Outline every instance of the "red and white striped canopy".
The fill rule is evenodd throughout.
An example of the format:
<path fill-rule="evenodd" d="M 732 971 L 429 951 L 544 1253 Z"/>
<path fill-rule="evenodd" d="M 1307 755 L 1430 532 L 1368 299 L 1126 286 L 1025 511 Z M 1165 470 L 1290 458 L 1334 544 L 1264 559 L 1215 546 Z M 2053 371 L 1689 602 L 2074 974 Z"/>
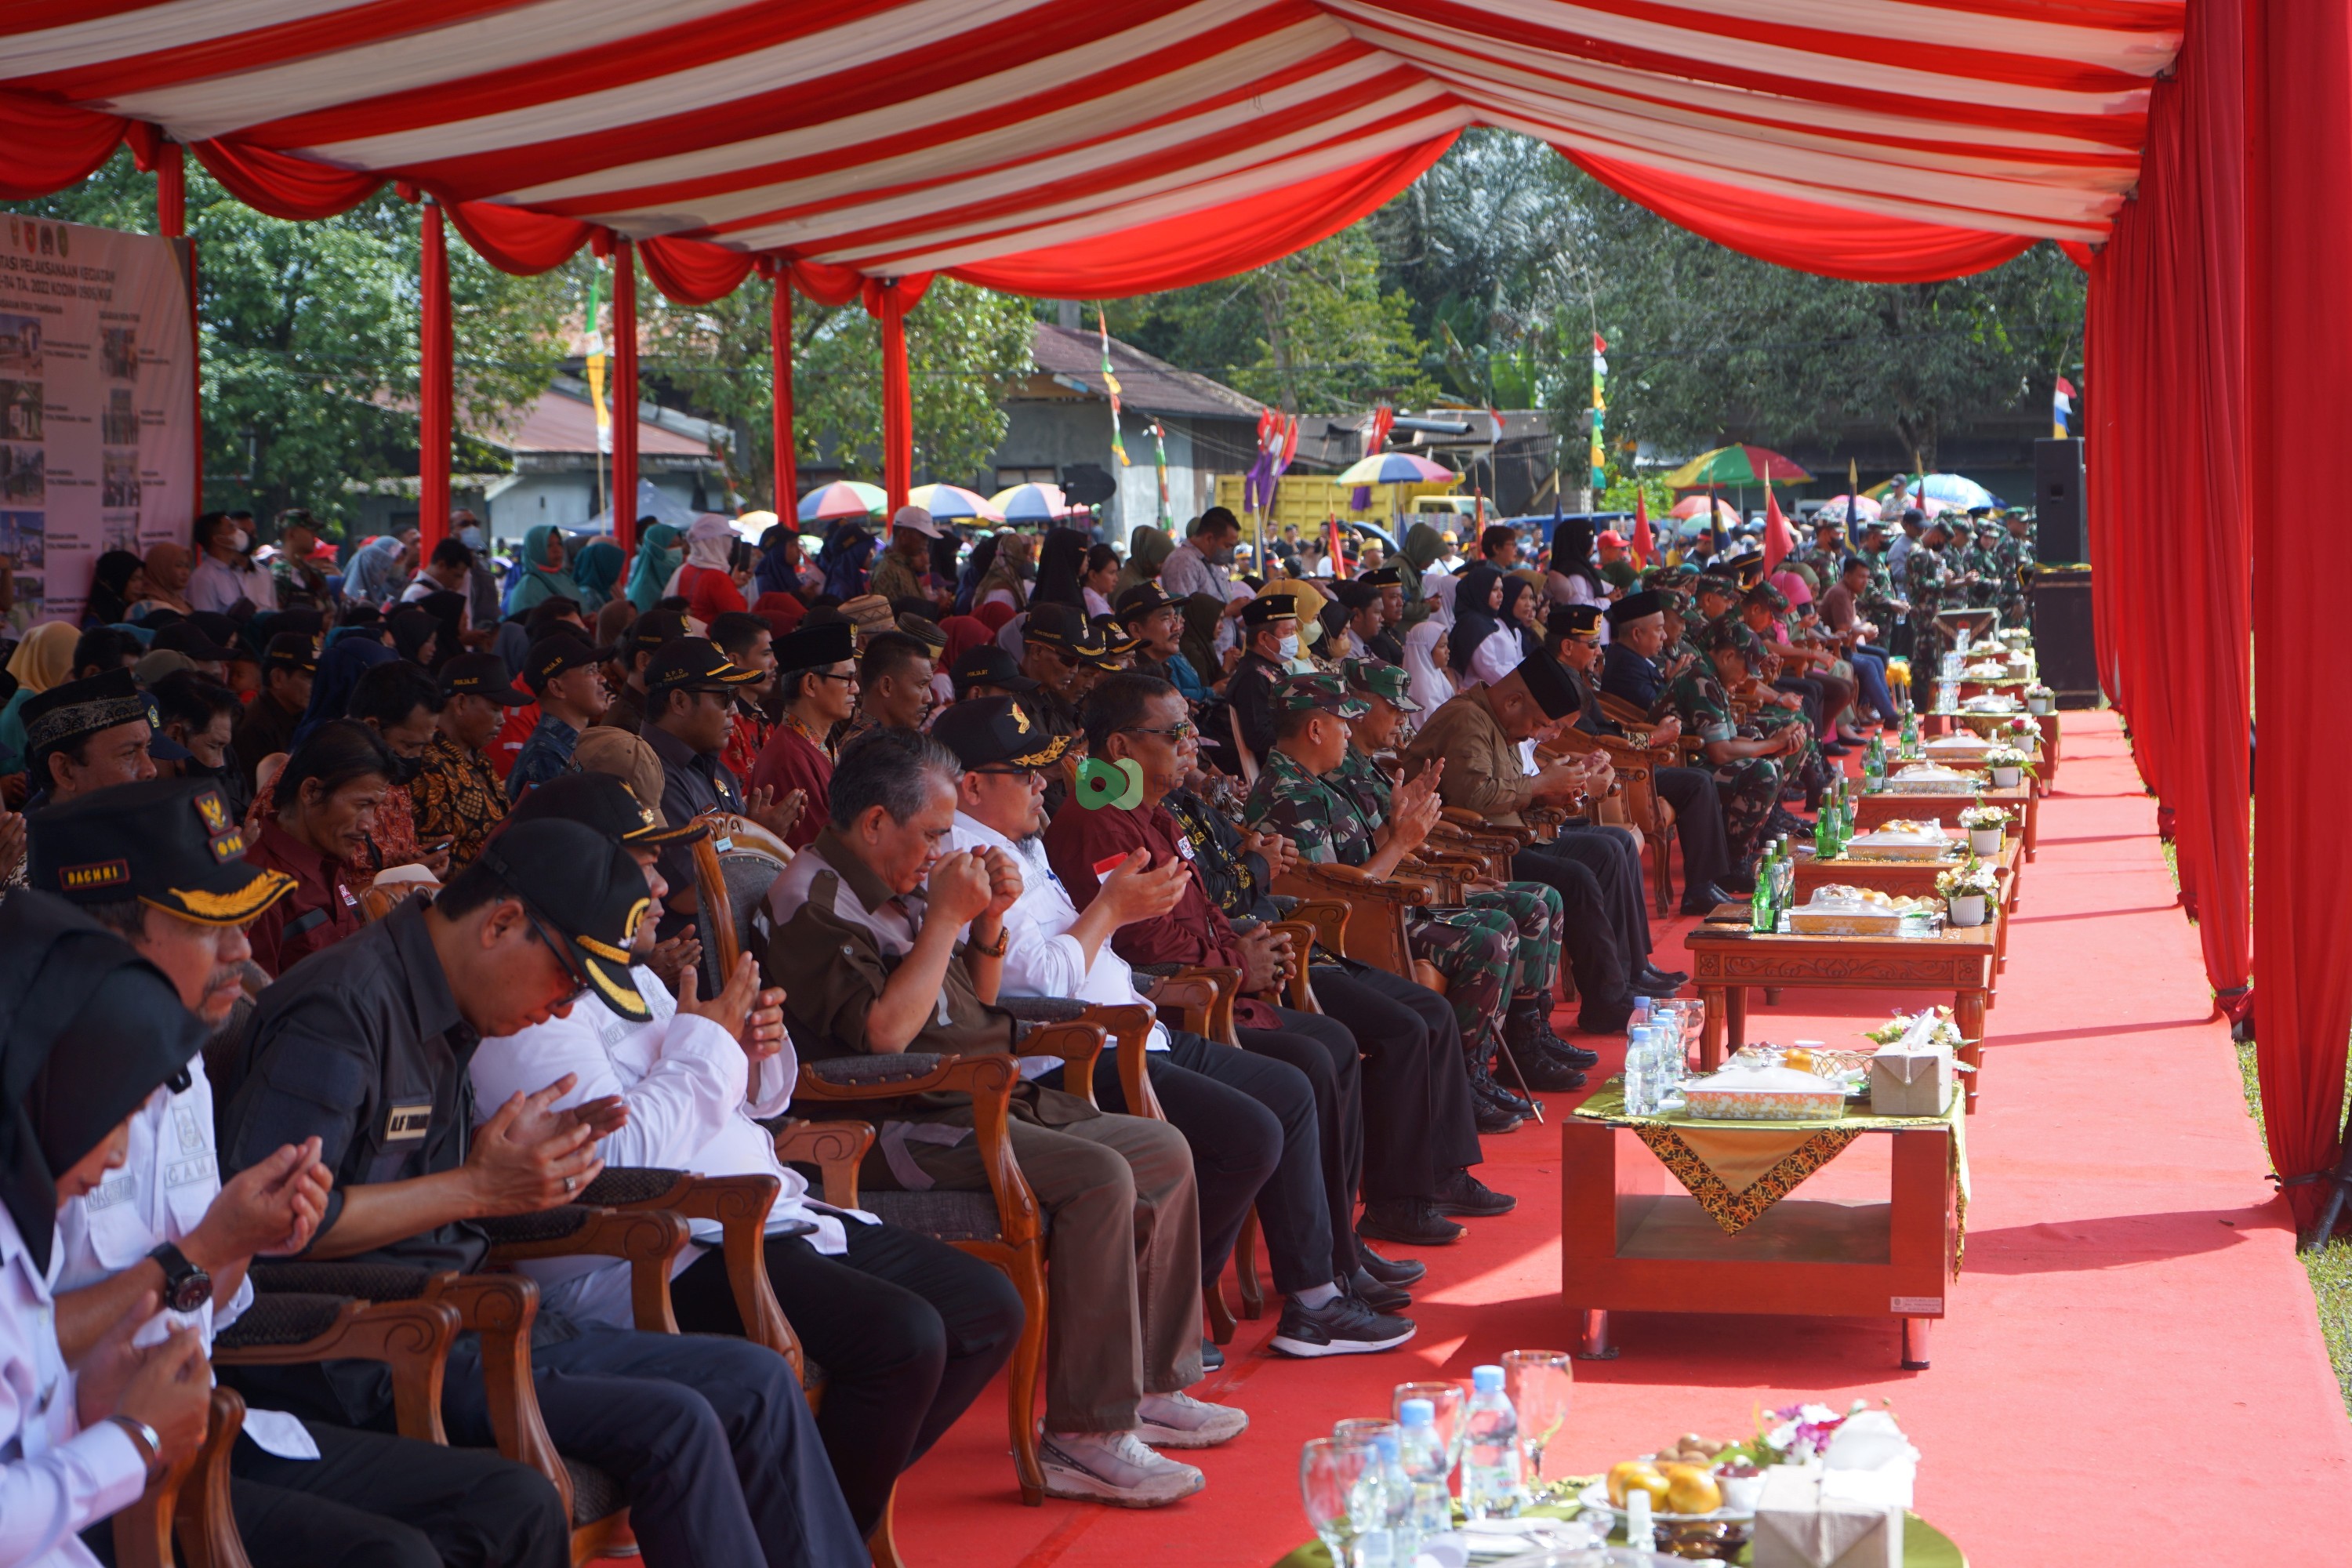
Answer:
<path fill-rule="evenodd" d="M 239 196 L 282 216 L 322 216 L 394 179 L 439 199 L 476 247 L 515 271 L 551 266 L 600 229 L 643 241 L 655 280 L 673 295 L 708 297 L 768 256 L 842 293 L 863 279 L 942 272 L 1023 292 L 1113 296 L 1233 274 L 1336 232 L 1404 187 L 1474 122 L 1536 135 L 1622 193 L 1729 245 L 1814 270 L 1876 279 L 1948 275 L 1994 264 L 2040 238 L 2096 243 L 2137 178 L 2150 85 L 2179 50 L 2186 0 L 0 0 L 0 193 L 36 195 L 80 178 L 125 136 L 152 155 L 158 134 L 183 142 Z"/>

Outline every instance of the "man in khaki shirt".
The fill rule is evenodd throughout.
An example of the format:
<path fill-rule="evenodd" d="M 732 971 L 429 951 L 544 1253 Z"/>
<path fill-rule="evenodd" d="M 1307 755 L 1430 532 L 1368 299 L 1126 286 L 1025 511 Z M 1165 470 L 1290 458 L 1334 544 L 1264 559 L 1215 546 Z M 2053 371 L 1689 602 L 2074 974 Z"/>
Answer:
<path fill-rule="evenodd" d="M 1607 758 L 1601 753 L 1554 762 L 1532 775 L 1524 771 L 1517 745 L 1575 716 L 1580 705 L 1575 682 L 1549 656 L 1538 653 L 1492 685 L 1468 687 L 1433 711 L 1403 754 L 1410 772 L 1443 758 L 1439 792 L 1445 806 L 1466 809 L 1499 825 L 1523 829 L 1528 805 L 1564 803 L 1583 793 L 1607 789 Z M 1570 835 L 1516 852 L 1511 876 L 1552 886 L 1561 896 L 1566 916 L 1563 957 L 1575 976 L 1580 997 L 1579 1029 L 1601 1034 L 1621 1033 L 1630 1016 L 1633 994 L 1672 994 L 1669 978 L 1649 969 L 1639 931 L 1625 929 L 1622 859 L 1615 847 L 1594 839 Z M 1638 883 L 1629 891 L 1636 900 L 1643 895 Z"/>
<path fill-rule="evenodd" d="M 1057 1324 L 1084 1327 L 1049 1334 L 1043 1462 L 1049 1494 L 1135 1507 L 1161 1506 L 1201 1489 L 1202 1471 L 1158 1454 L 1153 1447 L 1203 1447 L 1236 1437 L 1248 1423 L 1240 1410 L 1197 1401 L 1181 1391 L 1202 1377 L 1199 1211 L 1191 1153 L 1182 1135 L 1167 1122 L 1099 1112 L 1080 1098 L 1024 1083 L 1016 1090 L 1009 1138 L 1026 1180 L 1049 1215 L 1049 1312 Z M 1023 891 L 1018 862 L 1000 849 L 957 850 L 950 844 L 961 767 L 952 752 L 918 731 L 877 728 L 845 749 L 830 784 L 831 823 L 779 877 L 767 897 L 766 973 L 787 992 L 786 1017 L 802 1060 L 862 1054 L 1004 1052 L 1013 1047 L 1013 1020 L 994 1007 L 1007 944 L 1003 916 Z M 880 1121 L 877 1185 L 987 1191 L 968 1096 L 929 1095 L 857 1107 Z"/>

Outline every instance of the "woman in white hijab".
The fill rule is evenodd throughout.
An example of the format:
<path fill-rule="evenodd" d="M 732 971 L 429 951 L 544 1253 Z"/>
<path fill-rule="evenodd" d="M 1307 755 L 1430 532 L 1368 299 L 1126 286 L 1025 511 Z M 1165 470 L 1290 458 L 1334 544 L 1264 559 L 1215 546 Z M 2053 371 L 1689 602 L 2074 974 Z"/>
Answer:
<path fill-rule="evenodd" d="M 1404 663 L 1409 677 L 1412 698 L 1425 711 L 1432 710 L 1454 695 L 1454 686 L 1446 672 L 1444 655 L 1439 651 L 1448 630 L 1433 616 L 1410 626 L 1404 641 Z"/>
<path fill-rule="evenodd" d="M 736 551 L 740 537 L 730 520 L 714 512 L 698 515 L 685 534 L 688 553 L 665 587 L 664 597 L 686 597 L 688 616 L 707 625 L 721 614 L 746 610 L 737 570 Z"/>
<path fill-rule="evenodd" d="M 1424 595 L 1433 607 L 1430 618 L 1443 627 L 1451 628 L 1455 619 L 1454 602 L 1460 584 L 1459 576 L 1440 574 L 1424 575 Z"/>

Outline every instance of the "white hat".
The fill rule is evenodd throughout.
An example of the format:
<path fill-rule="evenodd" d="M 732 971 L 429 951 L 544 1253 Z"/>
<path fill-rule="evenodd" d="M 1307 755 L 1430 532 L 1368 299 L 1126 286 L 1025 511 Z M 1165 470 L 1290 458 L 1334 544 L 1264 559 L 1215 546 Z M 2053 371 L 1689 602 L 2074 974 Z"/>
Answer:
<path fill-rule="evenodd" d="M 932 538 L 942 537 L 929 512 L 921 507 L 909 504 L 901 507 L 892 517 L 893 530 L 904 529 Z"/>

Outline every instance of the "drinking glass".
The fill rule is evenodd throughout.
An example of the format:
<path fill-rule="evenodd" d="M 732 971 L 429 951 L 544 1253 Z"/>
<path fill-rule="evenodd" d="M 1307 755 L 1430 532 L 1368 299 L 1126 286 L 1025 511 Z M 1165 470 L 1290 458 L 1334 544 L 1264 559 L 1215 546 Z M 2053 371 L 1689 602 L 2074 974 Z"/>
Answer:
<path fill-rule="evenodd" d="M 1432 1403 L 1433 1428 L 1447 1449 L 1449 1476 L 1459 1465 L 1467 1436 L 1463 1417 L 1468 1395 L 1459 1382 L 1412 1382 L 1395 1385 L 1392 1408 L 1401 1411 L 1404 1402 L 1410 1399 L 1423 1399 Z"/>
<path fill-rule="evenodd" d="M 1568 1416 L 1573 1388 L 1573 1363 L 1568 1352 L 1548 1350 L 1517 1350 L 1506 1352 L 1500 1360 L 1505 1371 L 1505 1391 L 1516 1413 L 1520 1442 L 1525 1446 L 1527 1483 L 1529 1495 L 1541 1501 L 1549 1489 L 1543 1479 L 1542 1465 L 1545 1449 L 1557 1435 Z"/>
<path fill-rule="evenodd" d="M 1336 1443 L 1369 1448 L 1374 1447 L 1381 1436 L 1397 1437 L 1400 1432 L 1399 1423 L 1391 1418 L 1373 1417 L 1345 1418 L 1334 1424 L 1331 1439 Z"/>
<path fill-rule="evenodd" d="M 1307 1517 L 1336 1564 L 1349 1562 L 1349 1542 L 1353 1531 L 1350 1521 L 1351 1493 L 1370 1454 L 1365 1447 L 1325 1438 L 1307 1440 L 1302 1450 L 1299 1482 Z"/>

